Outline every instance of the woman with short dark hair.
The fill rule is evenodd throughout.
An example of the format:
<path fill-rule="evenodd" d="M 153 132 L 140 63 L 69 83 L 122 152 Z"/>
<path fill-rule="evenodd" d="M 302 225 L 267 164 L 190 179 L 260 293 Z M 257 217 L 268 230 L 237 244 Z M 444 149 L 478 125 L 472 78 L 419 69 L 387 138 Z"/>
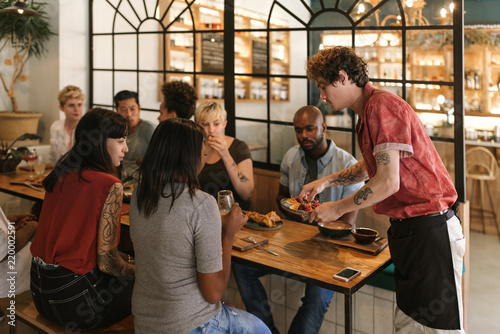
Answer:
<path fill-rule="evenodd" d="M 124 260 L 118 251 L 123 185 L 117 177 L 117 169 L 127 151 L 126 138 L 128 131 L 126 120 L 118 114 L 102 108 L 93 108 L 81 118 L 75 132 L 75 143 L 72 148 L 59 162 L 43 182 L 46 192 L 39 220 L 38 229 L 31 247 L 33 257 L 31 271 L 31 289 L 35 305 L 40 314 L 70 329 L 87 329 L 107 326 L 120 320 L 129 315 L 131 311 L 131 294 L 134 281 L 135 265 Z"/>

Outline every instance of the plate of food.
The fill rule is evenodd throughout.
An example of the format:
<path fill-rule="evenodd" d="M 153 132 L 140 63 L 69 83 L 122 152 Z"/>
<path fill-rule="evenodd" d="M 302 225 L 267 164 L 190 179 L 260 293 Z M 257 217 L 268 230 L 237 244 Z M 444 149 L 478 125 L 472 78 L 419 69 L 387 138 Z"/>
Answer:
<path fill-rule="evenodd" d="M 245 226 L 245 227 L 256 230 L 266 230 L 268 231 L 277 230 L 283 227 L 283 223 L 280 218 L 275 211 L 271 211 L 265 215 L 252 211 L 244 211 L 243 209 L 243 213 L 249 218 Z"/>
<path fill-rule="evenodd" d="M 285 198 L 280 201 L 281 207 L 286 211 L 292 214 L 303 216 L 304 220 L 308 220 L 310 215 L 320 204 L 318 200 L 314 200 L 310 202 L 305 201 L 298 197 L 293 198 Z"/>

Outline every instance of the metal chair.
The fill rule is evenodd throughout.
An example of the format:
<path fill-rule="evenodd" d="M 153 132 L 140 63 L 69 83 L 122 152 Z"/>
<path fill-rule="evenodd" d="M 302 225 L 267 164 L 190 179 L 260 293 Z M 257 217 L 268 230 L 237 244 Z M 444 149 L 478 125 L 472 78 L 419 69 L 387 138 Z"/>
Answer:
<path fill-rule="evenodd" d="M 498 235 L 500 239 L 500 229 L 497 222 L 497 217 L 490 190 L 488 183 L 490 181 L 496 181 L 498 173 L 498 164 L 494 155 L 487 149 L 483 147 L 474 147 L 466 151 L 466 177 L 472 180 L 471 193 L 471 217 L 481 217 L 483 225 L 483 233 L 485 233 L 485 219 L 493 219 L 496 227 Z M 474 207 L 474 187 L 477 182 L 479 185 L 479 190 L 481 198 L 480 207 Z M 484 191 L 485 185 L 489 199 L 491 210 L 485 209 L 484 198 L 485 200 Z"/>

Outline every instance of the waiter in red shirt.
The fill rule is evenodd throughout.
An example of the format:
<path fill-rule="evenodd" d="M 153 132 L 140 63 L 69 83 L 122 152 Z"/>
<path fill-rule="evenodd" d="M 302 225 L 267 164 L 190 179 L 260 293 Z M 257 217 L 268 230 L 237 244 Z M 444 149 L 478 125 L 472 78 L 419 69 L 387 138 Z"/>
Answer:
<path fill-rule="evenodd" d="M 372 206 L 375 212 L 389 216 L 391 224 L 388 233 L 389 246 L 395 269 L 397 307 L 394 321 L 397 333 L 455 333 L 463 333 L 461 283 L 465 245 L 459 218 L 455 215 L 458 205 L 455 187 L 441 159 L 414 110 L 401 98 L 389 92 L 376 89 L 368 82 L 367 65 L 350 47 L 335 47 L 323 50 L 308 60 L 307 68 L 308 78 L 314 80 L 321 93 L 320 97 L 328 103 L 336 112 L 349 107 L 359 116 L 356 131 L 363 158 L 360 162 L 344 170 L 317 180 L 304 186 L 299 197 L 309 200 L 329 186 L 352 184 L 363 181 L 369 181 L 357 193 L 336 202 L 324 203 L 311 214 L 310 221 L 334 221 L 346 213 Z"/>

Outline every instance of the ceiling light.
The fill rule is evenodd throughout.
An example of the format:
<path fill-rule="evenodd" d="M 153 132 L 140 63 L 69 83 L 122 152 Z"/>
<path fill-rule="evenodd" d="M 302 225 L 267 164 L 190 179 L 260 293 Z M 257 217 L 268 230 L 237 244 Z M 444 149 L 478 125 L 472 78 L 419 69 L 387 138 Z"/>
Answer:
<path fill-rule="evenodd" d="M 24 0 L 20 0 L 15 2 L 13 6 L 5 8 L 0 10 L 0 13 L 5 14 L 19 15 L 28 16 L 33 16 L 42 15 L 25 4 Z"/>

